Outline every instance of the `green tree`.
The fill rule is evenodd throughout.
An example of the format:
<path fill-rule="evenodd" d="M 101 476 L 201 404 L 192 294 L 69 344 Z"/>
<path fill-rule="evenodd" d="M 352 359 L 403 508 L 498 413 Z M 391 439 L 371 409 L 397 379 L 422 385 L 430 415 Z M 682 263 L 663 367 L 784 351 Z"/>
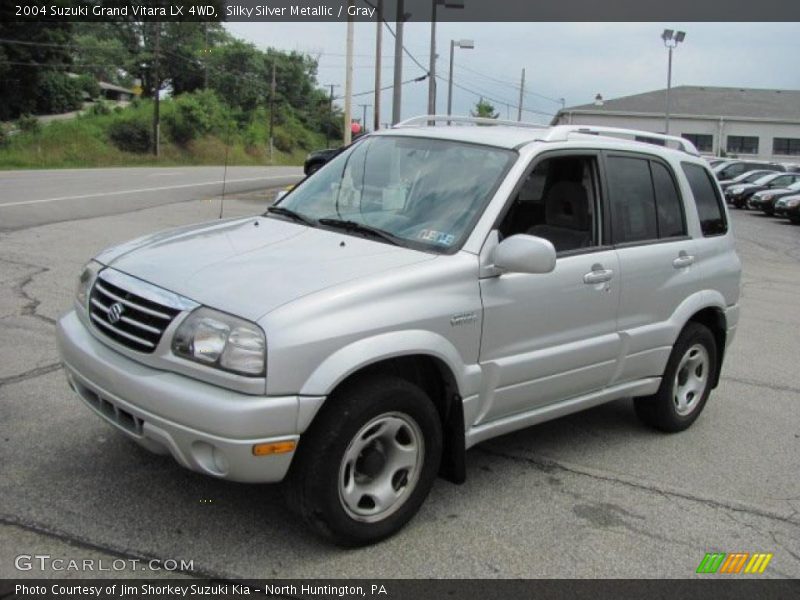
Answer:
<path fill-rule="evenodd" d="M 475 111 L 471 111 L 471 115 L 474 117 L 497 119 L 499 115 L 496 111 L 494 106 L 489 102 L 482 98 L 480 98 L 475 107 Z"/>

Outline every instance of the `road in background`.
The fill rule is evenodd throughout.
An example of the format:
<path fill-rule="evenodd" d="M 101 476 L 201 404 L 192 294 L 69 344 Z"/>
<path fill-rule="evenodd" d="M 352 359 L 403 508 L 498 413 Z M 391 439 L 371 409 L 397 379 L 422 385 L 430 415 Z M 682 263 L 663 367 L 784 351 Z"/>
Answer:
<path fill-rule="evenodd" d="M 196 573 L 224 577 L 525 577 L 692 577 L 706 552 L 769 552 L 775 555 L 762 577 L 800 577 L 800 390 L 796 363 L 800 352 L 800 227 L 752 213 L 733 211 L 732 220 L 744 269 L 740 328 L 726 360 L 721 382 L 698 421 L 686 432 L 667 436 L 639 424 L 627 399 L 481 443 L 467 453 L 468 481 L 459 487 L 439 479 L 417 517 L 399 535 L 372 547 L 345 551 L 318 541 L 286 510 L 279 486 L 235 484 L 183 470 L 171 457 L 155 456 L 136 446 L 92 414 L 68 389 L 54 344 L 54 320 L 71 306 L 80 265 L 105 246 L 166 227 L 215 219 L 220 204 L 197 200 L 128 213 L 53 224 L 0 234 L 0 549 L 0 577 L 54 575 L 37 571 L 17 573 L 8 557 L 27 551 L 79 559 L 104 550 L 111 556 L 153 557 L 194 560 Z M 270 197 L 263 193 L 228 199 L 227 216 L 259 214 Z"/>
<path fill-rule="evenodd" d="M 236 167 L 206 166 L 202 167 L 174 167 L 0 171 L 0 230 L 10 230 L 68 220 L 124 213 L 165 204 L 218 197 L 225 190 L 226 195 L 273 187 L 277 187 L 297 182 L 303 176 L 301 167 Z"/>

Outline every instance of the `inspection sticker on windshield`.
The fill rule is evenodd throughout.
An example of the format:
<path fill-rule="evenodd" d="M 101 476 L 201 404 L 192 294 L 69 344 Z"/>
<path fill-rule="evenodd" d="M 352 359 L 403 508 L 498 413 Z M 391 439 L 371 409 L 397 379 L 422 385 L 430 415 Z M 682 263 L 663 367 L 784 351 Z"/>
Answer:
<path fill-rule="evenodd" d="M 434 230 L 424 229 L 419 232 L 417 237 L 422 240 L 431 241 L 438 244 L 449 246 L 453 244 L 455 237 L 453 234 L 448 234 Z"/>

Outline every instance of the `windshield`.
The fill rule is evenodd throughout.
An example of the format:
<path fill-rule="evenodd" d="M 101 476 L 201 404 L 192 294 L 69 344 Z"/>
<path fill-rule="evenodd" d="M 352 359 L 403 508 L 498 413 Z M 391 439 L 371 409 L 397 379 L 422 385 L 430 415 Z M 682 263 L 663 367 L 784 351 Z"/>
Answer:
<path fill-rule="evenodd" d="M 746 173 L 739 177 L 737 177 L 735 181 L 745 183 L 751 183 L 762 177 L 764 177 L 766 173 L 763 171 L 758 171 L 751 173 Z"/>
<path fill-rule="evenodd" d="M 774 173 L 767 175 L 765 175 L 757 179 L 754 183 L 758 185 L 763 185 L 768 183 L 773 180 L 782 175 L 781 173 Z"/>
<path fill-rule="evenodd" d="M 509 150 L 443 140 L 394 136 L 374 136 L 354 145 L 296 188 L 278 205 L 312 221 L 314 225 L 328 227 L 337 225 L 332 220 L 349 222 L 386 232 L 403 245 L 440 252 L 454 251 L 459 247 L 507 172 L 517 155 Z M 341 230 L 354 235 L 363 235 L 363 230 L 352 227 Z"/>

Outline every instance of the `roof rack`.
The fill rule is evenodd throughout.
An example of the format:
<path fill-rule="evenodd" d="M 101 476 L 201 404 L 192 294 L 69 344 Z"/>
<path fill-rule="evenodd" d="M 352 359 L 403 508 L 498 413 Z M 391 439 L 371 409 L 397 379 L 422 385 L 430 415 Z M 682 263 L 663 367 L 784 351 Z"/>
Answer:
<path fill-rule="evenodd" d="M 542 141 L 566 141 L 573 135 L 600 135 L 606 137 L 614 137 L 633 138 L 633 141 L 645 143 L 653 143 L 648 140 L 663 141 L 665 146 L 669 143 L 674 144 L 679 150 L 691 155 L 700 156 L 699 152 L 692 142 L 685 138 L 645 131 L 601 126 L 581 125 L 559 125 L 551 128 L 543 137 Z"/>
<path fill-rule="evenodd" d="M 436 122 L 444 122 L 445 125 L 452 125 L 467 124 L 474 125 L 507 126 L 538 129 L 549 129 L 549 126 L 525 122 L 481 117 L 477 117 L 450 115 L 421 115 L 404 120 L 392 126 L 396 128 L 427 126 L 436 126 Z"/>

